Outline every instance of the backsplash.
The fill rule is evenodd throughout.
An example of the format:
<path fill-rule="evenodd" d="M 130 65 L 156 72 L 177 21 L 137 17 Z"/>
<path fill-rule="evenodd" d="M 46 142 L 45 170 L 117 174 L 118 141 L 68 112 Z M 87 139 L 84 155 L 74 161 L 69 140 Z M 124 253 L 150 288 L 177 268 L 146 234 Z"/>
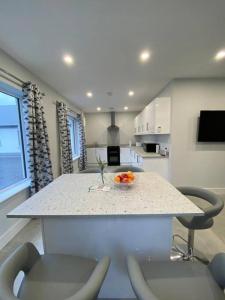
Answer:
<path fill-rule="evenodd" d="M 137 142 L 146 143 L 159 143 L 160 145 L 160 149 L 163 150 L 164 150 L 166 147 L 169 152 L 170 150 L 170 136 L 168 135 L 145 135 L 143 136 L 136 136 L 136 140 Z"/>

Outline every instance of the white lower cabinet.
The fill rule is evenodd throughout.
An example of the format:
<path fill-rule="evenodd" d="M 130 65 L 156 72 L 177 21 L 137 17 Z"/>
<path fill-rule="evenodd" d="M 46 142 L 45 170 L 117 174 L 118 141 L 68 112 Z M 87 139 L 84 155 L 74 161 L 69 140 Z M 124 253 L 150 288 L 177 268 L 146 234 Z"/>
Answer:
<path fill-rule="evenodd" d="M 107 148 L 96 148 L 96 156 L 101 158 L 101 160 L 107 162 Z"/>
<path fill-rule="evenodd" d="M 132 160 L 131 150 L 132 151 L 130 148 L 120 148 L 120 162 L 122 165 L 126 165 L 131 164 Z"/>
<path fill-rule="evenodd" d="M 169 178 L 169 162 L 168 158 L 144 158 L 143 161 L 143 163 L 141 167 L 146 171 L 158 173 L 158 174 L 168 180 Z"/>

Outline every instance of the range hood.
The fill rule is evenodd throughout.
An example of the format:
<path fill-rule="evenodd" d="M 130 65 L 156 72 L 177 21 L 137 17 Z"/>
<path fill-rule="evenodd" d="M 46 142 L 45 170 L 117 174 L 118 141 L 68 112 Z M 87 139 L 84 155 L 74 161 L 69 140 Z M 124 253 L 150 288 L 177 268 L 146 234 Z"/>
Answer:
<path fill-rule="evenodd" d="M 108 128 L 108 130 L 115 130 L 115 127 L 118 131 L 119 129 L 119 127 L 115 125 L 115 112 L 112 112 L 110 113 L 111 117 L 111 124 Z"/>
<path fill-rule="evenodd" d="M 119 146 L 120 144 L 120 138 L 119 131 L 119 127 L 115 125 L 115 112 L 112 112 L 110 113 L 111 117 L 111 124 L 107 129 L 107 145 L 110 146 Z"/>

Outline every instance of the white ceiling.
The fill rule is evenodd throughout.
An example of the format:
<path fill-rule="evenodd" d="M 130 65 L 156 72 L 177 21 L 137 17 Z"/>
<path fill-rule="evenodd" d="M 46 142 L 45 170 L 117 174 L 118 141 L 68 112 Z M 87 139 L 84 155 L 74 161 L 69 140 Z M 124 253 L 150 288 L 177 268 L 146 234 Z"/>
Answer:
<path fill-rule="evenodd" d="M 171 79 L 181 77 L 225 77 L 225 62 L 214 62 L 213 57 L 218 50 L 225 48 L 225 0 L 219 0 L 76 0 L 71 1 L 53 0 L 0 0 L 0 47 L 35 74 L 49 84 L 62 95 L 86 111 L 96 111 L 96 107 L 100 106 L 107 111 L 109 107 L 113 107 L 120 112 L 126 104 L 130 110 L 139 110 L 168 83 Z M 153 54 L 148 64 L 142 65 L 138 60 L 139 51 L 148 47 Z M 77 63 L 72 67 L 68 67 L 62 63 L 62 56 L 65 52 L 73 54 Z M 85 94 L 88 89 L 94 93 L 93 99 L 87 99 Z M 128 97 L 127 93 L 130 88 L 136 93 L 132 98 Z M 109 91 L 114 94 L 110 97 L 106 95 Z"/>

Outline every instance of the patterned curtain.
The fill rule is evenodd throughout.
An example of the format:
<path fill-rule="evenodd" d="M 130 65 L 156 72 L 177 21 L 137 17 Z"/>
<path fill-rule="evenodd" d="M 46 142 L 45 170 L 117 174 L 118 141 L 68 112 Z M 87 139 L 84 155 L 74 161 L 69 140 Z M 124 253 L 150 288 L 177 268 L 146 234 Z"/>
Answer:
<path fill-rule="evenodd" d="M 32 84 L 31 82 L 28 82 L 23 85 L 22 91 L 23 91 L 22 103 L 24 119 L 27 151 L 28 155 L 28 159 L 27 159 L 31 184 L 30 191 L 32 196 L 34 194 L 50 183 L 53 179 L 52 166 L 50 158 L 49 144 L 46 124 L 43 107 L 41 102 L 42 96 L 39 89 L 36 84 Z"/>
<path fill-rule="evenodd" d="M 73 169 L 72 150 L 71 146 L 70 133 L 68 119 L 68 115 L 67 106 L 62 102 L 58 102 L 56 103 L 57 113 L 58 122 L 59 134 L 60 149 L 61 155 L 61 172 L 62 174 L 73 173 Z"/>
<path fill-rule="evenodd" d="M 87 158 L 86 143 L 84 127 L 83 119 L 81 115 L 79 113 L 78 116 L 79 127 L 80 145 L 80 151 L 79 166 L 79 170 L 81 171 L 86 169 L 87 165 Z"/>

